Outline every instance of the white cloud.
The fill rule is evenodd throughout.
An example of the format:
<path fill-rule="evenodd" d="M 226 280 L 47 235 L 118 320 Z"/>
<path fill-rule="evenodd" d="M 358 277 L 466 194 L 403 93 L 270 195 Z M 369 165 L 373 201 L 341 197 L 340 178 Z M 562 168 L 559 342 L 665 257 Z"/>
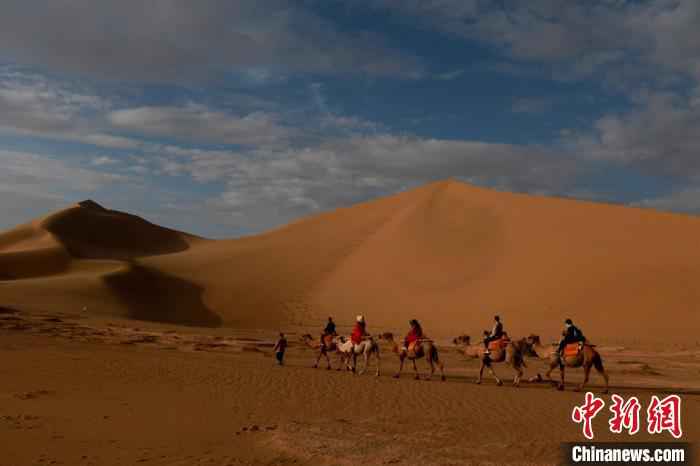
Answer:
<path fill-rule="evenodd" d="M 700 152 L 700 107 L 693 105 L 693 97 L 682 97 L 668 93 L 647 93 L 638 94 L 638 105 L 631 111 L 622 115 L 606 115 L 596 121 L 591 132 L 583 134 L 565 136 L 564 140 L 577 152 L 586 158 L 611 161 L 644 169 L 654 173 L 687 177 L 700 177 L 700 160 L 697 156 Z"/>
<path fill-rule="evenodd" d="M 74 165 L 70 165 L 62 160 L 32 153 L 0 150 L 0 165 L 4 168 L 0 173 L 0 191 L 13 193 L 17 195 L 24 195 L 36 198 L 58 199 L 72 192 L 92 192 L 110 183 L 123 182 L 127 179 L 119 174 L 104 173 Z"/>
<path fill-rule="evenodd" d="M 95 133 L 93 134 L 76 134 L 68 135 L 67 138 L 88 144 L 106 148 L 119 149 L 135 149 L 140 147 L 144 147 L 144 143 L 130 138 L 101 133 Z"/>
<path fill-rule="evenodd" d="M 73 86 L 55 81 L 36 74 L 17 71 L 10 71 L 0 68 L 0 132 L 60 140 L 74 141 L 99 147 L 123 149 L 140 147 L 142 143 L 132 139 L 108 134 L 102 120 L 104 115 L 113 105 L 110 100 L 94 94 L 76 91 Z"/>
<path fill-rule="evenodd" d="M 118 163 L 119 162 L 115 159 L 111 157 L 107 156 L 100 156 L 92 159 L 90 163 L 95 166 L 100 166 L 113 165 Z"/>
<path fill-rule="evenodd" d="M 608 72 L 617 65 L 641 64 L 638 70 L 652 65 L 670 71 L 680 71 L 700 80 L 700 4 L 695 0 L 654 0 L 641 2 L 540 0 L 492 2 L 475 0 L 429 0 L 425 1 L 365 0 L 362 4 L 390 11 L 447 34 L 500 47 L 511 58 L 515 60 L 565 64 L 567 69 L 561 71 L 561 76 L 586 77 L 603 68 Z M 636 74 L 628 77 L 631 82 L 640 75 Z"/>
<path fill-rule="evenodd" d="M 128 131 L 135 134 L 161 136 L 178 140 L 244 145 L 255 145 L 274 144 L 290 139 L 293 130 L 278 123 L 278 115 L 261 112 L 256 112 L 241 116 L 233 115 L 214 110 L 199 104 L 189 104 L 182 107 L 143 107 L 122 109 L 113 111 L 106 118 L 115 129 Z"/>
<path fill-rule="evenodd" d="M 686 187 L 688 188 L 678 190 L 666 195 L 654 198 L 650 198 L 639 201 L 633 204 L 640 207 L 652 208 L 660 210 L 691 213 L 700 213 L 700 188 L 694 187 Z"/>
<path fill-rule="evenodd" d="M 84 113 L 103 108 L 106 104 L 99 97 L 77 93 L 52 83 L 35 75 L 25 76 L 23 80 L 0 75 L 0 128 L 18 131 L 56 133 L 71 130 L 75 125 L 76 119 L 80 118 Z"/>
<path fill-rule="evenodd" d="M 525 147 L 469 141 L 440 140 L 384 134 L 339 137 L 299 149 L 258 149 L 242 152 L 195 150 L 172 147 L 166 149 L 158 160 L 158 171 L 163 174 L 186 175 L 199 183 L 217 182 L 226 184 L 224 190 L 207 204 L 213 215 L 231 215 L 245 220 L 245 232 L 261 231 L 316 211 L 339 207 L 398 191 L 402 187 L 416 186 L 432 180 L 454 177 L 468 178 L 472 182 L 520 191 L 537 190 L 552 193 L 562 193 L 572 184 L 575 173 L 574 160 L 540 147 Z"/>

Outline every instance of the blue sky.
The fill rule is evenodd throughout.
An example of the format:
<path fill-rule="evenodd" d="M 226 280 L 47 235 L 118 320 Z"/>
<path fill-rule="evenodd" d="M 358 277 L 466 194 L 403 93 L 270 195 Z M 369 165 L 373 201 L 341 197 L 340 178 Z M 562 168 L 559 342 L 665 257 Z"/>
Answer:
<path fill-rule="evenodd" d="M 700 211 L 700 31 L 700 3 L 691 0 L 499 1 L 471 0 L 336 0 L 200 1 L 170 0 L 138 1 L 72 0 L 64 2 L 7 0 L 0 21 L 0 187 L 1 229 L 89 197 L 110 208 L 134 212 L 155 222 L 211 237 L 229 237 L 260 232 L 304 215 L 348 205 L 448 177 L 498 189 L 609 202 L 695 214 Z"/>

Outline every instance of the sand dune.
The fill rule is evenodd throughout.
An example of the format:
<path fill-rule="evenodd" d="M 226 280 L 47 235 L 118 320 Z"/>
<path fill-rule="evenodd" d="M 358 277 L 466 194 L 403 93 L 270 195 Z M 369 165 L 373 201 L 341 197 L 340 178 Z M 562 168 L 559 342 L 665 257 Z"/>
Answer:
<path fill-rule="evenodd" d="M 535 332 L 554 339 L 565 316 L 579 322 L 590 338 L 600 343 L 656 342 L 692 343 L 696 342 L 696 308 L 700 301 L 700 251 L 693 245 L 700 234 L 700 218 L 624 207 L 498 192 L 447 180 L 371 202 L 310 217 L 262 235 L 232 240 L 211 241 L 159 227 L 131 215 L 107 210 L 89 201 L 0 234 L 0 304 L 30 310 L 52 309 L 62 311 L 86 310 L 91 313 L 200 325 L 274 329 L 318 325 L 325 316 L 333 314 L 340 323 L 350 323 L 356 313 L 366 314 L 371 330 L 403 329 L 410 317 L 422 319 L 428 332 L 442 339 L 461 333 L 479 334 L 497 311 L 512 334 Z"/>

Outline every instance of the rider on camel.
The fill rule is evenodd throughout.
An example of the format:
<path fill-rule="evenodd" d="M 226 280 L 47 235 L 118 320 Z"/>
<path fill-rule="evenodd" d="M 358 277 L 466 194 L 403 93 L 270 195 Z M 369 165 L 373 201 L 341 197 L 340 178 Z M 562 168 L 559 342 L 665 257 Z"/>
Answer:
<path fill-rule="evenodd" d="M 356 322 L 353 328 L 351 335 L 351 341 L 354 346 L 359 345 L 362 341 L 364 337 L 368 335 L 366 331 L 366 324 L 364 316 L 358 315 L 356 318 Z"/>
<path fill-rule="evenodd" d="M 489 342 L 492 341 L 498 340 L 502 337 L 504 333 L 503 328 L 503 324 L 502 324 L 498 315 L 494 315 L 494 326 L 491 333 L 485 332 L 485 337 L 483 341 L 484 346 L 486 355 L 490 354 L 488 347 Z"/>
<path fill-rule="evenodd" d="M 337 336 L 335 323 L 333 321 L 332 317 L 328 317 L 328 321 L 321 335 L 320 341 L 321 345 L 321 346 L 325 346 L 325 337 L 330 335 L 331 336 Z"/>
<path fill-rule="evenodd" d="M 562 333 L 562 337 L 559 343 L 558 352 L 561 357 L 563 355 L 563 351 L 566 345 L 570 343 L 585 342 L 585 338 L 581 330 L 575 326 L 570 318 L 565 319 L 565 326 Z"/>
<path fill-rule="evenodd" d="M 410 344 L 416 344 L 424 337 L 422 327 L 416 319 L 412 319 L 409 321 L 410 329 L 404 340 L 404 346 L 401 350 L 407 351 L 411 348 Z"/>

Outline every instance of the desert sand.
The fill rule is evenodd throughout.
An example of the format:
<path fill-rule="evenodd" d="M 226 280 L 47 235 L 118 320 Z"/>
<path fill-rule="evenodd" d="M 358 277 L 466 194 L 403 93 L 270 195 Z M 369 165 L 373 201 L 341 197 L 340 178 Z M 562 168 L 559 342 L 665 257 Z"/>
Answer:
<path fill-rule="evenodd" d="M 464 357 L 449 341 L 458 334 L 479 335 L 497 312 L 514 338 L 537 332 L 546 342 L 556 339 L 564 317 L 571 317 L 598 346 L 610 374 L 612 392 L 648 399 L 652 394 L 682 393 L 684 440 L 700 439 L 700 343 L 697 307 L 700 302 L 700 251 L 693 245 L 700 233 L 700 218 L 618 206 L 498 192 L 446 180 L 378 200 L 310 217 L 261 235 L 229 240 L 210 240 L 157 226 L 137 217 L 87 201 L 0 234 L 0 425 L 1 465 L 69 464 L 119 465 L 126 464 L 417 464 L 552 464 L 558 464 L 560 441 L 582 441 L 580 427 L 570 422 L 571 407 L 582 402 L 582 393 L 555 391 L 546 383 L 526 383 L 519 388 L 473 383 L 479 364 Z M 334 316 L 344 334 L 357 313 L 367 316 L 369 332 L 405 333 L 408 319 L 417 317 L 437 344 L 446 364 L 447 382 L 391 378 L 398 361 L 383 342 L 381 377 L 310 368 L 316 354 L 300 342 L 302 333 L 318 334 L 328 314 Z M 275 367 L 271 353 L 274 336 L 282 329 L 291 341 L 286 367 Z M 618 439 L 606 431 L 607 415 L 594 421 L 599 440 Z M 528 358 L 526 378 L 542 371 L 542 362 Z M 496 365 L 495 370 L 507 381 L 512 379 L 512 370 Z M 567 373 L 572 384 L 581 380 L 580 370 Z M 592 374 L 593 390 L 599 392 L 601 380 Z M 633 440 L 651 439 L 646 433 Z"/>

